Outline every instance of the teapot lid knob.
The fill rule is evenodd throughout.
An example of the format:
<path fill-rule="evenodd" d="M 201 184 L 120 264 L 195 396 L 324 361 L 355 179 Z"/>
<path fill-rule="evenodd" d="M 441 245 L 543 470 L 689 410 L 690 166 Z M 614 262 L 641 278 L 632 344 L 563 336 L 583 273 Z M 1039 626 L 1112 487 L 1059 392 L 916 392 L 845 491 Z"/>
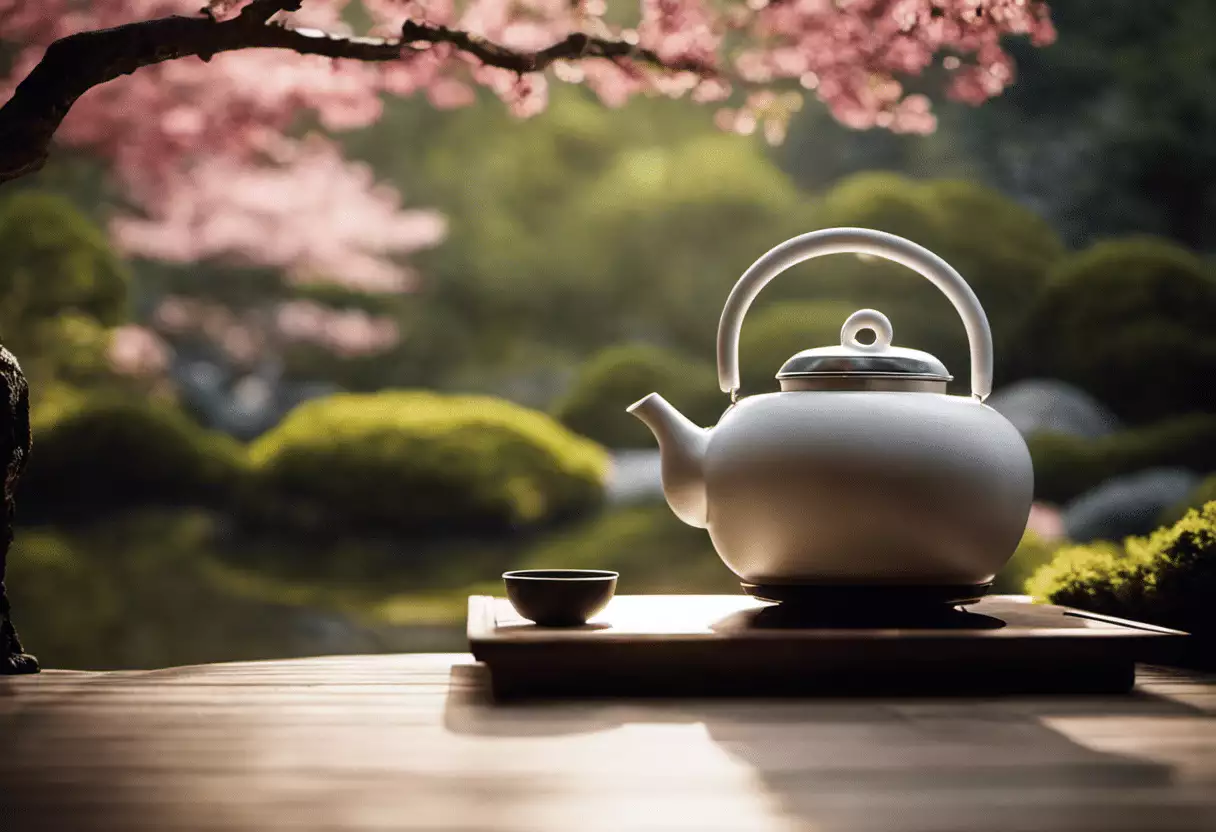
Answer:
<path fill-rule="evenodd" d="M 944 364 L 930 353 L 892 345 L 893 327 L 887 316 L 875 309 L 862 309 L 849 316 L 840 330 L 840 345 L 803 350 L 787 360 L 775 377 L 782 382 L 782 389 L 855 389 L 859 379 L 883 379 L 879 387 L 867 381 L 863 389 L 909 389 L 944 392 L 946 383 L 952 379 Z M 865 330 L 873 331 L 875 337 L 871 343 L 862 342 L 857 336 Z M 807 380 L 814 380 L 814 388 L 806 386 Z"/>
<path fill-rule="evenodd" d="M 888 317 L 878 310 L 870 309 L 861 309 L 850 315 L 842 326 L 840 336 L 841 346 L 854 348 L 869 352 L 880 352 L 890 347 L 893 339 L 893 327 Z M 872 343 L 867 344 L 857 339 L 857 335 L 866 330 L 872 331 L 876 337 Z"/>

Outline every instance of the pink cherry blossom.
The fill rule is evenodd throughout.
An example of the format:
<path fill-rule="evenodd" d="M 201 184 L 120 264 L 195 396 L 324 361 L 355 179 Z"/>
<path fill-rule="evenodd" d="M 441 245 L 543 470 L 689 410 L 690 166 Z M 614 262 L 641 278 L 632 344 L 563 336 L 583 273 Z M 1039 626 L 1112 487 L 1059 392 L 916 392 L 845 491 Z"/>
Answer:
<path fill-rule="evenodd" d="M 395 190 L 376 184 L 368 166 L 344 160 L 331 141 L 313 134 L 299 143 L 280 138 L 272 161 L 259 165 L 240 164 L 223 157 L 208 159 L 169 177 L 170 188 L 157 189 L 152 181 L 131 183 L 145 208 L 146 217 L 122 216 L 111 222 L 113 236 L 126 251 L 151 258 L 182 263 L 214 258 L 245 260 L 281 267 L 294 280 L 302 282 L 331 280 L 371 292 L 398 292 L 410 289 L 415 275 L 391 255 L 405 255 L 440 242 L 445 233 L 445 220 L 434 211 L 403 210 Z"/>
<path fill-rule="evenodd" d="M 1045 541 L 1055 541 L 1065 539 L 1066 531 L 1061 513 L 1056 507 L 1043 503 L 1036 502 L 1032 505 L 1027 524 L 1026 530 L 1034 533 Z"/>
<path fill-rule="evenodd" d="M 280 306 L 277 315 L 277 329 L 288 342 L 307 342 L 321 345 L 344 357 L 355 357 L 375 354 L 391 348 L 399 342 L 399 330 L 392 319 L 370 315 L 362 310 L 339 310 L 325 307 L 310 301 L 291 301 Z"/>
<path fill-rule="evenodd" d="M 107 356 L 111 368 L 120 374 L 132 376 L 155 376 L 161 374 L 168 368 L 172 354 L 170 348 L 153 332 L 143 327 L 132 325 L 125 325 L 114 330 L 108 347 Z"/>
<path fill-rule="evenodd" d="M 220 257 L 281 267 L 299 280 L 334 280 L 373 290 L 404 291 L 417 279 L 400 258 L 442 239 L 442 220 L 431 212 L 409 210 L 363 166 L 343 160 L 336 147 L 319 138 L 294 139 L 305 122 L 336 132 L 368 126 L 381 116 L 384 96 L 424 94 L 438 108 L 471 104 L 476 85 L 491 89 L 520 117 L 534 116 L 546 107 L 550 80 L 586 84 L 606 105 L 619 106 L 636 94 L 690 96 L 696 101 L 726 105 L 716 120 L 724 128 L 781 142 L 789 116 L 800 104 L 786 94 L 812 95 L 849 127 L 928 133 L 936 124 L 927 98 L 907 92 L 906 79 L 922 74 L 942 56 L 949 95 L 975 105 L 999 93 L 1014 80 L 1014 67 L 1000 39 L 1019 34 L 1042 46 L 1055 38 L 1044 0 L 641 0 L 631 20 L 601 0 L 329 0 L 303 0 L 300 10 L 275 14 L 275 22 L 342 35 L 396 35 L 404 20 L 450 26 L 515 50 L 537 51 L 577 33 L 634 44 L 668 62 L 701 68 L 673 73 L 630 58 L 577 58 L 556 63 L 547 71 L 519 74 L 487 65 L 448 43 L 407 44 L 398 60 L 381 63 L 332 60 L 275 48 L 220 53 L 207 62 L 193 56 L 146 67 L 87 91 L 74 105 L 55 137 L 59 144 L 88 151 L 107 161 L 135 210 L 112 224 L 116 241 L 132 254 L 176 261 Z M 0 42 L 12 55 L 7 76 L 0 78 L 0 97 L 7 97 L 54 40 L 70 34 L 168 15 L 199 15 L 199 0 L 0 0 Z M 208 12 L 221 20 L 239 16 L 250 0 L 211 0 Z M 351 32 L 353 19 L 370 20 L 370 33 Z"/>

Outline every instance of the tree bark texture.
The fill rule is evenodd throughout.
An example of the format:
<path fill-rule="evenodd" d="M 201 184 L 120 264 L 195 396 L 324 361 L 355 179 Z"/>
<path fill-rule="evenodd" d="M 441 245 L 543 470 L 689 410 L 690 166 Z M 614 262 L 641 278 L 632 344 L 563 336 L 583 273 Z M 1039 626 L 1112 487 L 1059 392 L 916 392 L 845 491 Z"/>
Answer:
<path fill-rule="evenodd" d="M 4 526 L 0 531 L 0 675 L 31 673 L 39 671 L 36 658 L 25 653 L 11 620 L 9 601 L 4 583 L 9 549 L 13 539 L 13 524 L 15 512 L 15 492 L 18 480 L 28 459 L 31 447 L 28 385 L 17 360 L 8 350 L 0 345 L 0 470 L 3 474 L 3 503 L 0 521 Z"/>

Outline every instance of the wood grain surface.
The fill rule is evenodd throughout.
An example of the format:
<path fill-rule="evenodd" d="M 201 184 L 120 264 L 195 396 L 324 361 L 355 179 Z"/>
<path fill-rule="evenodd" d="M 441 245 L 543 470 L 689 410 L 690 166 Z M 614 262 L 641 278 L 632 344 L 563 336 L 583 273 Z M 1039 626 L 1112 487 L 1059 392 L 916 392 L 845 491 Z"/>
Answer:
<path fill-rule="evenodd" d="M 0 679 L 0 828 L 7 830 L 477 830 L 523 832 L 605 832 L 609 830 L 762 830 L 975 832 L 983 830 L 1130 832 L 1216 829 L 1216 677 L 1143 668 L 1136 693 L 1109 697 L 950 699 L 683 700 L 499 705 L 488 700 L 485 669 L 466 655 L 418 654 L 199 666 L 144 672 L 45 672 L 42 676 Z"/>

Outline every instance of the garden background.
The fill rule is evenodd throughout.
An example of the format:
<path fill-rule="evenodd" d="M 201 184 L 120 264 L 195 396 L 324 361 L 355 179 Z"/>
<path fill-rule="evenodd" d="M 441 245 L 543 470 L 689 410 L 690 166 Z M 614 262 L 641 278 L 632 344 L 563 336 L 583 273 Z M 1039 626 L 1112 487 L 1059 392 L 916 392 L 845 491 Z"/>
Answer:
<path fill-rule="evenodd" d="M 19 523 L 7 580 L 23 639 L 48 667 L 118 668 L 337 652 L 462 649 L 465 596 L 494 588 L 503 569 L 545 565 L 620 569 L 622 592 L 732 592 L 735 585 L 701 531 L 681 526 L 657 495 L 650 436 L 623 409 L 654 389 L 705 425 L 726 407 L 711 365 L 718 316 L 730 286 L 756 257 L 791 235 L 833 225 L 870 226 L 907 237 L 939 253 L 968 279 L 987 310 L 996 340 L 996 406 L 1027 434 L 1035 462 L 1037 504 L 1027 536 L 999 585 L 1200 630 L 1213 625 L 1195 598 L 1216 597 L 1216 509 L 1170 526 L 1216 493 L 1216 104 L 1215 6 L 1206 1 L 1056 0 L 1057 42 L 1041 49 L 1012 40 L 1018 83 L 982 108 L 942 101 L 937 131 L 925 137 L 846 129 L 811 101 L 794 116 L 783 142 L 720 130 L 709 107 L 640 97 L 611 110 L 576 86 L 553 88 L 547 112 L 521 121 L 488 94 L 461 110 L 436 109 L 424 100 L 391 99 L 375 126 L 334 135 L 369 175 L 407 194 L 430 243 L 410 253 L 408 286 L 374 286 L 352 262 L 350 279 L 321 282 L 219 256 L 147 258 L 118 254 L 107 231 L 126 207 L 102 164 L 86 153 L 58 153 L 41 173 L 6 185 L 0 196 L 0 340 L 19 356 L 31 384 L 35 449 L 18 493 Z M 966 336 L 950 305 L 930 284 L 891 264 L 837 256 L 798 267 L 767 290 L 744 325 L 741 353 L 745 393 L 775 389 L 774 373 L 792 352 L 835 342 L 845 316 L 865 305 L 892 318 L 897 343 L 934 352 L 961 381 L 967 378 Z"/>

